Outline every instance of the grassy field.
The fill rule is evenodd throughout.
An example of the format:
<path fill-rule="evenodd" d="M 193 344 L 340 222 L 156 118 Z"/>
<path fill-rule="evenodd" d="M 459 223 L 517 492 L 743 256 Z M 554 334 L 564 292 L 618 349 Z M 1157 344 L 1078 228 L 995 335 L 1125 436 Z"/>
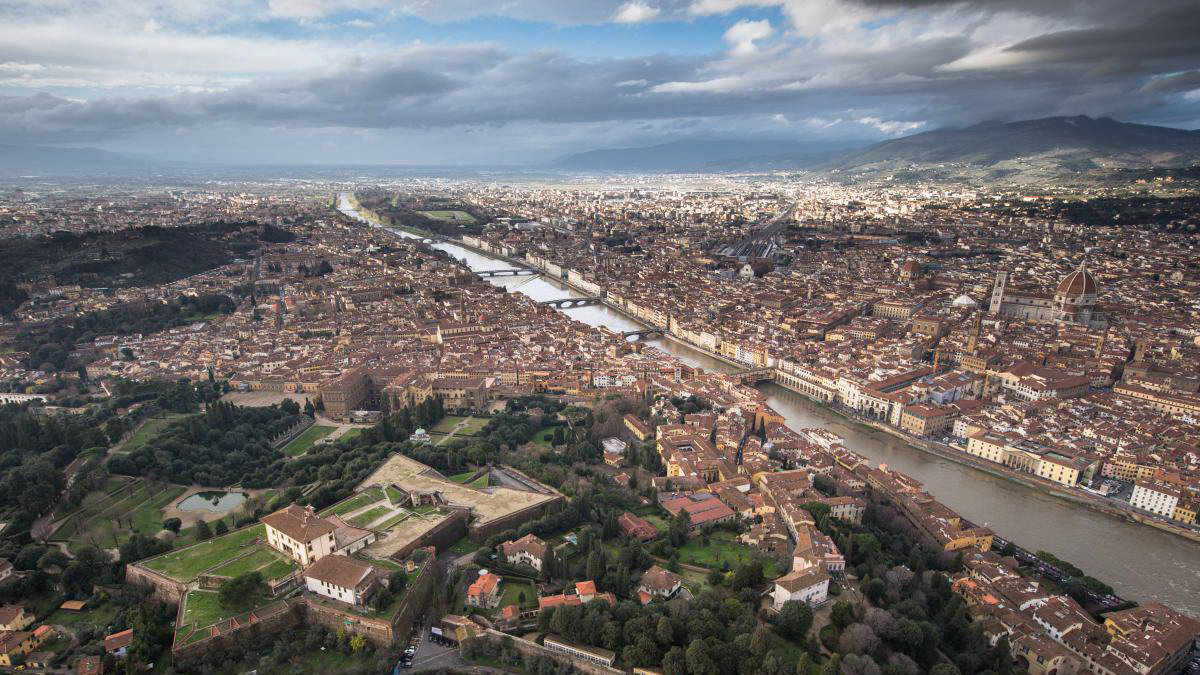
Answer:
<path fill-rule="evenodd" d="M 404 497 L 403 492 L 396 488 L 389 485 L 384 488 L 387 499 L 394 504 L 400 502 Z"/>
<path fill-rule="evenodd" d="M 109 600 L 94 608 L 90 607 L 80 612 L 71 612 L 57 609 L 42 622 L 51 625 L 61 625 L 71 629 L 87 625 L 94 626 L 105 630 L 113 621 L 120 608 L 115 602 Z"/>
<path fill-rule="evenodd" d="M 387 514 L 392 512 L 392 506 L 380 504 L 350 519 L 350 522 L 354 525 L 360 527 L 366 527 L 375 521 Z"/>
<path fill-rule="evenodd" d="M 669 524 L 665 517 L 655 514 L 640 516 L 652 525 L 661 533 L 667 532 L 669 528 Z"/>
<path fill-rule="evenodd" d="M 729 569 L 736 568 L 739 564 L 753 560 L 754 556 L 749 548 L 735 541 L 732 534 L 727 532 L 718 532 L 710 535 L 707 547 L 701 537 L 690 539 L 686 545 L 678 550 L 680 561 L 689 564 L 722 570 L 727 564 Z M 764 575 L 770 579 L 779 576 L 778 565 L 768 557 L 763 564 Z"/>
<path fill-rule="evenodd" d="M 502 596 L 498 607 L 502 608 L 510 604 L 516 604 L 523 607 L 532 607 L 537 606 L 537 593 L 532 583 L 528 581 L 511 577 L 504 577 L 503 581 Z M 523 592 L 525 600 L 522 604 L 519 600 Z"/>
<path fill-rule="evenodd" d="M 234 577 L 271 566 L 275 562 L 284 560 L 279 554 L 267 547 L 262 547 L 242 558 L 238 559 L 214 569 L 211 573 L 223 576 Z M 270 578 L 265 573 L 263 578 Z M 290 563 L 287 568 L 294 567 Z"/>
<path fill-rule="evenodd" d="M 363 429 L 358 427 L 348 429 L 336 440 L 341 441 L 348 441 L 356 437 L 362 433 Z"/>
<path fill-rule="evenodd" d="M 219 595 L 217 591 L 210 591 L 197 589 L 187 592 L 183 621 L 177 633 L 177 637 L 187 634 L 189 626 L 198 630 L 192 635 L 190 642 L 196 641 L 208 635 L 205 631 L 199 630 L 236 616 L 242 615 L 271 603 L 270 599 L 257 597 L 252 599 L 247 607 L 227 608 L 221 606 L 218 599 Z"/>
<path fill-rule="evenodd" d="M 172 552 L 146 562 L 145 566 L 178 581 L 188 582 L 194 579 L 201 573 L 234 557 L 255 539 L 265 539 L 265 525 L 260 524 L 209 540 L 195 546 Z"/>
<path fill-rule="evenodd" d="M 374 528 L 381 531 L 387 530 L 411 516 L 408 512 L 402 512 L 384 521 Z"/>
<path fill-rule="evenodd" d="M 477 551 L 481 546 L 471 541 L 468 537 L 464 537 L 448 549 L 448 550 L 459 555 L 465 555 Z"/>
<path fill-rule="evenodd" d="M 456 483 L 465 484 L 475 473 L 475 471 L 468 471 L 463 473 L 453 475 L 448 477 L 448 481 L 449 480 Z"/>
<path fill-rule="evenodd" d="M 476 219 L 470 214 L 464 211 L 452 210 L 432 210 L 430 211 L 419 211 L 417 212 L 427 217 L 442 221 L 469 224 L 475 223 Z"/>
<path fill-rule="evenodd" d="M 565 427 L 565 425 L 559 424 L 544 428 L 535 433 L 531 441 L 535 446 L 544 449 L 551 449 L 555 429 Z M 564 428 L 564 434 L 567 433 Z"/>
<path fill-rule="evenodd" d="M 314 425 L 310 427 L 281 449 L 284 454 L 294 457 L 303 455 L 313 447 L 316 443 L 337 429 L 335 427 Z"/>
<path fill-rule="evenodd" d="M 52 536 L 53 540 L 69 540 L 69 548 L 73 551 L 94 541 L 101 547 L 116 547 L 128 540 L 135 533 L 152 536 L 161 531 L 165 507 L 171 504 L 187 490 L 183 487 L 171 486 L 153 493 L 145 484 L 139 482 L 131 495 L 123 490 L 116 499 L 105 503 L 100 510 L 89 509 L 64 522 Z M 76 522 L 83 524 L 76 532 Z"/>
<path fill-rule="evenodd" d="M 450 415 L 444 417 L 435 424 L 432 428 L 426 431 L 433 433 L 447 434 L 451 433 L 458 424 L 468 419 L 467 417 L 457 416 Z"/>
<path fill-rule="evenodd" d="M 116 452 L 125 453 L 131 452 L 143 446 L 161 430 L 172 422 L 184 417 L 184 415 L 178 414 L 170 414 L 162 418 L 152 418 L 146 421 L 126 442 L 116 449 Z"/>
<path fill-rule="evenodd" d="M 327 516 L 332 514 L 343 515 L 385 498 L 383 490 L 379 488 L 371 488 L 321 513 L 322 516 Z"/>

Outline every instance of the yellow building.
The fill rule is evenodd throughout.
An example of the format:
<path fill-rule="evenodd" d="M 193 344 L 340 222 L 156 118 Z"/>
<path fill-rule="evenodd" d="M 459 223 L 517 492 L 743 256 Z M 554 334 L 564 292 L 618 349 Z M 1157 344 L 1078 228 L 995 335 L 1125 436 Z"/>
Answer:
<path fill-rule="evenodd" d="M 1197 508 L 1196 503 L 1186 502 L 1181 502 L 1176 505 L 1175 510 L 1173 515 L 1173 519 L 1188 524 L 1196 524 Z"/>

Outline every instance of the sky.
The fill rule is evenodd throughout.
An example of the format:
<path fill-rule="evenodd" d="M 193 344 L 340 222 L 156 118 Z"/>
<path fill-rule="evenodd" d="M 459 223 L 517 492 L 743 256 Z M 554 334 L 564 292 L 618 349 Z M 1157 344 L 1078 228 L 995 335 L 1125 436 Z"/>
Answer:
<path fill-rule="evenodd" d="M 948 126 L 1080 114 L 1192 129 L 1200 126 L 1200 2 L 1193 0 L 422 0 L 3 0 L 0 4 L 0 145 L 36 144 L 96 147 L 178 160 L 248 164 L 288 163 L 537 165 L 571 152 L 690 139 L 787 139 L 831 145 L 861 144 Z"/>

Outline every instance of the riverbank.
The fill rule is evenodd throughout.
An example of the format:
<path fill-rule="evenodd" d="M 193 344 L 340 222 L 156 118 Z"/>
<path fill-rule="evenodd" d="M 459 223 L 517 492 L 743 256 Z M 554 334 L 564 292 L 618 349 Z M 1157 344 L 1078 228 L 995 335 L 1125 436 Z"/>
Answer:
<path fill-rule="evenodd" d="M 883 433 L 837 407 L 830 407 L 780 383 L 779 388 L 767 382 L 758 387 L 791 428 L 826 428 L 844 437 L 846 444 L 875 463 L 884 464 L 922 481 L 938 499 L 973 522 L 985 524 L 1030 550 L 1048 550 L 1067 560 L 1086 561 L 1088 573 L 1113 585 L 1119 596 L 1168 604 L 1200 618 L 1200 548 L 1189 538 L 1175 536 L 1152 523 L 1143 528 L 1137 518 L 1106 513 L 1089 505 L 1058 497 L 982 467 L 975 467 L 955 456 L 943 457 L 891 432 Z M 672 336 L 644 340 L 691 365 L 718 373 L 747 367 Z M 563 311 L 578 322 L 617 332 L 647 327 L 647 322 L 615 306 L 598 304 Z M 505 267 L 532 268 L 525 262 L 439 238 L 431 245 L 464 262 L 473 271 Z M 531 284 L 496 283 L 537 300 L 559 299 L 567 295 L 593 295 L 568 283 L 551 283 L 552 274 L 529 277 Z M 423 232 L 382 227 L 395 237 L 426 238 Z M 369 225 L 342 200 L 343 213 Z"/>
<path fill-rule="evenodd" d="M 1007 467 L 975 458 L 963 452 L 942 447 L 935 443 L 914 437 L 891 425 L 841 410 L 809 396 L 802 391 L 776 379 L 775 383 L 782 388 L 800 395 L 825 411 L 874 431 L 886 433 L 917 450 L 1017 484 L 1025 488 L 1085 507 L 1112 517 L 1154 528 L 1200 544 L 1200 532 L 1173 524 L 1113 503 L 1101 497 L 1066 488 L 1056 483 Z M 681 339 L 666 328 L 653 325 L 604 298 L 602 304 L 632 321 L 645 326 L 661 330 L 664 338 L 738 369 L 753 367 L 732 360 L 725 356 Z M 481 255 L 504 261 L 512 265 L 545 273 L 525 261 L 480 249 L 460 241 L 452 241 L 457 245 Z M 590 295 L 590 291 L 577 287 L 568 280 L 545 275 L 579 294 Z"/>

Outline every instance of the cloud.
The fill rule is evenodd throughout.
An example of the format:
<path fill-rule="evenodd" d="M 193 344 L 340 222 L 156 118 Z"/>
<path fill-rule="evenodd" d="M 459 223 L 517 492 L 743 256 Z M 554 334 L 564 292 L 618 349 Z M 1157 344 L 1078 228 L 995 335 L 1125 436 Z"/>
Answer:
<path fill-rule="evenodd" d="M 923 127 L 925 122 L 902 121 L 894 120 L 884 120 L 880 118 L 871 116 L 860 117 L 856 121 L 860 124 L 874 128 L 885 134 L 890 135 L 897 135 Z"/>
<path fill-rule="evenodd" d="M 724 34 L 725 41 L 731 45 L 731 53 L 738 56 L 743 56 L 755 53 L 757 49 L 755 42 L 769 37 L 775 32 L 768 19 L 754 21 L 748 20 L 742 20 L 730 27 Z"/>
<path fill-rule="evenodd" d="M 264 128 L 279 134 L 392 134 L 488 147 L 481 139 L 508 138 L 542 148 L 541 138 L 595 144 L 590 134 L 702 133 L 706 128 L 751 133 L 768 128 L 825 137 L 887 137 L 920 129 L 982 121 L 1081 113 L 1183 125 L 1200 118 L 1196 64 L 1200 59 L 1200 6 L 1193 0 L 1154 0 L 1152 9 L 1118 0 L 511 0 L 499 3 L 476 0 L 111 0 L 101 3 L 66 0 L 12 0 L 0 4 L 0 136 L 37 142 L 100 141 L 184 134 L 249 138 Z M 596 57 L 593 44 L 576 52 L 568 30 L 542 31 L 545 25 L 607 24 L 652 21 L 666 39 L 619 45 L 621 57 Z M 446 39 L 498 17 L 515 18 L 516 39 L 503 30 L 481 42 Z M 414 24 L 424 31 L 418 43 L 408 37 Z M 447 31 L 441 22 L 475 20 Z M 579 30 L 626 31 L 619 25 Z"/>
<path fill-rule="evenodd" d="M 619 8 L 613 16 L 613 21 L 620 23 L 627 23 L 631 24 L 647 22 L 652 20 L 659 16 L 661 12 L 658 8 L 650 6 L 640 1 L 635 0 L 626 3 Z"/>

